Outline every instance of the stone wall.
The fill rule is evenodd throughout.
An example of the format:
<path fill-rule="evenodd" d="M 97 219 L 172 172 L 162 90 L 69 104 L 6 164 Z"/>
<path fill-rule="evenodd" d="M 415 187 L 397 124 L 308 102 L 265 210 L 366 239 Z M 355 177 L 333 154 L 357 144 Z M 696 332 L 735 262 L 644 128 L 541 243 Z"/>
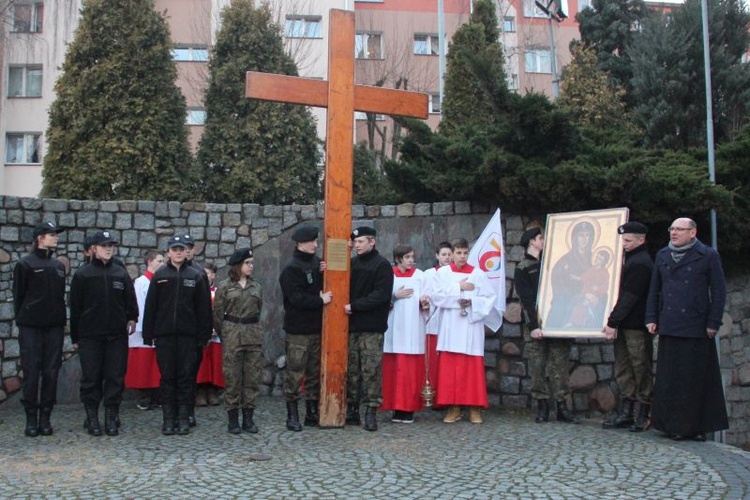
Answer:
<path fill-rule="evenodd" d="M 255 253 L 255 276 L 264 286 L 264 308 L 261 320 L 265 330 L 264 352 L 267 362 L 264 378 L 267 392 L 278 393 L 280 377 L 272 362 L 283 352 L 282 303 L 277 279 L 281 268 L 294 249 L 289 234 L 302 221 L 322 226 L 323 205 L 260 206 L 253 204 L 225 204 L 136 201 L 110 201 L 106 202 L 0 197 L 0 348 L 1 370 L 0 403 L 20 388 L 18 333 L 13 320 L 11 284 L 13 264 L 30 247 L 32 227 L 40 221 L 52 221 L 68 229 L 61 235 L 58 255 L 70 270 L 68 281 L 82 261 L 81 240 L 100 229 L 112 230 L 120 242 L 118 254 L 134 276 L 143 270 L 141 255 L 149 248 L 164 249 L 166 241 L 174 233 L 189 233 L 198 241 L 196 260 L 212 260 L 220 268 L 219 275 L 224 277 L 226 261 L 235 249 L 242 246 L 252 246 Z M 405 242 L 415 247 L 420 268 L 431 266 L 435 246 L 440 241 L 458 237 L 477 238 L 489 219 L 494 207 L 463 202 L 443 202 L 428 204 L 406 204 L 395 206 L 353 206 L 354 225 L 372 225 L 378 230 L 378 248 L 388 259 L 395 242 Z M 747 276 L 730 276 L 730 295 L 721 342 L 721 363 L 726 384 L 731 426 L 726 441 L 736 444 L 750 444 L 750 295 Z M 530 385 L 521 326 L 520 308 L 510 278 L 507 283 L 508 303 L 504 325 L 498 333 L 487 332 L 485 362 L 491 404 L 524 408 L 530 405 Z M 611 343 L 601 340 L 577 340 L 571 350 L 571 385 L 574 392 L 572 404 L 576 412 L 596 418 L 616 408 L 617 387 L 613 375 L 613 348 Z M 504 214 L 507 274 L 511 278 L 523 251 L 518 242 L 528 218 Z M 59 393 L 62 401 L 77 399 L 77 358 L 71 351 L 66 337 L 66 358 L 73 358 L 64 364 Z"/>

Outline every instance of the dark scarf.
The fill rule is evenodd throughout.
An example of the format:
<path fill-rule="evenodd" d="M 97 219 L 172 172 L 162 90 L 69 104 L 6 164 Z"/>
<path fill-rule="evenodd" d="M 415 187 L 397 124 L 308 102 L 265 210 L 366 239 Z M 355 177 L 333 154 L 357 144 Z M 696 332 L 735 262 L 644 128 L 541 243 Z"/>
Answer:
<path fill-rule="evenodd" d="M 675 263 L 679 263 L 686 253 L 688 251 L 693 248 L 697 241 L 697 239 L 693 239 L 690 243 L 680 247 L 675 246 L 670 242 L 668 246 L 671 252 L 671 255 Z"/>

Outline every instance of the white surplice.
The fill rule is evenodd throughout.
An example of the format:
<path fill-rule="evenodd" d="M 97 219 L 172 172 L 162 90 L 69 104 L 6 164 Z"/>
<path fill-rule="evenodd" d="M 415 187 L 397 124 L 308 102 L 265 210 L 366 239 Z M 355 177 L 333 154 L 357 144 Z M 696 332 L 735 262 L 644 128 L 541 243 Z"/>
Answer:
<path fill-rule="evenodd" d="M 413 275 L 409 277 L 400 276 L 396 272 L 394 277 L 393 294 L 402 288 L 413 288 L 413 293 L 411 297 L 399 299 L 392 295 L 392 307 L 388 317 L 388 327 L 384 336 L 384 353 L 413 354 L 425 354 L 425 322 L 426 316 L 420 310 L 420 297 L 424 292 L 424 272 L 416 268 Z"/>

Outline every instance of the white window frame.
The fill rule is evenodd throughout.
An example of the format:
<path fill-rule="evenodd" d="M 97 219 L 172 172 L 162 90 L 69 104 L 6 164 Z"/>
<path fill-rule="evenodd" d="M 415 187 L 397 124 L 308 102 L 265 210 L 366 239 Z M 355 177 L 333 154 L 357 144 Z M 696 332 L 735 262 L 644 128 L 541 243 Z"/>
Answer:
<path fill-rule="evenodd" d="M 367 113 L 365 112 L 359 111 L 355 111 L 355 120 L 361 121 L 363 120 L 367 120 Z M 378 121 L 384 121 L 385 119 L 385 115 L 381 114 L 375 114 L 375 120 Z"/>
<path fill-rule="evenodd" d="M 536 5 L 535 0 L 523 0 L 524 17 L 533 18 L 548 18 L 549 16 Z"/>
<path fill-rule="evenodd" d="M 7 98 L 42 98 L 43 70 L 41 65 L 14 66 L 8 67 Z M 14 77 L 20 77 L 19 83 L 14 84 Z"/>
<path fill-rule="evenodd" d="M 513 33 L 517 32 L 516 20 L 515 16 L 504 16 L 503 21 L 503 33 Z"/>
<path fill-rule="evenodd" d="M 519 79 L 517 74 L 507 74 L 507 80 L 508 89 L 515 92 L 519 90 Z"/>
<path fill-rule="evenodd" d="M 6 134 L 6 151 L 5 164 L 18 165 L 33 165 L 42 164 L 41 138 L 42 134 L 38 132 L 34 133 L 28 133 L 10 132 Z"/>
<path fill-rule="evenodd" d="M 208 49 L 206 46 L 198 45 L 177 45 L 172 48 L 171 52 L 173 60 L 177 62 L 208 62 Z"/>
<path fill-rule="evenodd" d="M 432 93 L 428 102 L 429 106 L 428 112 L 431 114 L 441 114 L 442 110 L 441 104 L 440 97 L 439 93 Z"/>
<path fill-rule="evenodd" d="M 205 108 L 187 108 L 186 124 L 189 126 L 204 126 L 206 122 L 206 112 Z"/>
<path fill-rule="evenodd" d="M 302 15 L 287 15 L 285 22 L 285 38 L 314 38 L 318 39 L 322 38 L 322 16 Z"/>
<path fill-rule="evenodd" d="M 533 48 L 529 49 L 526 49 L 524 53 L 524 65 L 526 73 L 551 74 L 551 54 L 549 48 Z"/>
<path fill-rule="evenodd" d="M 14 33 L 41 33 L 43 30 L 44 2 L 39 2 L 17 1 L 10 6 L 12 10 L 10 13 L 9 19 L 11 24 L 10 31 Z M 17 16 L 17 8 L 29 8 L 29 17 L 28 22 L 24 20 L 20 22 Z"/>
<path fill-rule="evenodd" d="M 384 53 L 383 32 L 358 32 L 355 36 L 355 58 L 361 60 L 384 60 Z M 373 57 L 370 53 L 371 38 L 375 38 L 376 37 L 379 42 L 379 54 Z"/>
<path fill-rule="evenodd" d="M 418 55 L 436 56 L 439 55 L 439 38 L 438 34 L 430 33 L 414 33 L 413 50 L 413 54 Z"/>

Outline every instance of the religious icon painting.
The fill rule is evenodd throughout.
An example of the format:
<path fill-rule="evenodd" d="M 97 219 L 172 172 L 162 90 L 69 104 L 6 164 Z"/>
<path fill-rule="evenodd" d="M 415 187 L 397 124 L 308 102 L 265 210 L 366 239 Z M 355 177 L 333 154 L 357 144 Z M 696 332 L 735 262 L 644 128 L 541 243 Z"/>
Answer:
<path fill-rule="evenodd" d="M 623 250 L 617 228 L 628 220 L 628 208 L 618 208 L 592 211 L 549 214 L 547 218 L 537 308 L 545 337 L 594 338 L 603 338 L 602 329 L 618 297 L 623 254 Z"/>

